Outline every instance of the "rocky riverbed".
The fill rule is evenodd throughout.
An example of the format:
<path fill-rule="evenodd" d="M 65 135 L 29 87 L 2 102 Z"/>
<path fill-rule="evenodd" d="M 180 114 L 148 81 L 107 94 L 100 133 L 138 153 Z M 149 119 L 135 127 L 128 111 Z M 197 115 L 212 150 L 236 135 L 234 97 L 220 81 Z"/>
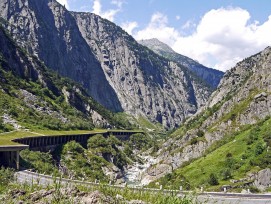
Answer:
<path fill-rule="evenodd" d="M 143 164 L 136 162 L 132 165 L 129 165 L 126 170 L 124 176 L 125 181 L 128 185 L 133 186 L 131 185 L 138 186 L 142 186 L 146 185 L 150 182 L 146 177 L 148 169 L 153 165 L 154 165 L 157 163 L 157 159 L 152 156 L 151 156 L 146 153 L 146 154 L 137 155 L 143 160 Z"/>

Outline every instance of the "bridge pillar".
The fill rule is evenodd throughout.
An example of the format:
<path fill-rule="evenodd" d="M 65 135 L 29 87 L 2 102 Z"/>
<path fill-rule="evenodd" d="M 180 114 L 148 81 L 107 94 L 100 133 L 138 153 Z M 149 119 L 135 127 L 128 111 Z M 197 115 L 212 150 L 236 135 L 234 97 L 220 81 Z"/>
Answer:
<path fill-rule="evenodd" d="M 20 155 L 19 156 L 19 151 L 16 151 L 16 167 L 18 171 L 20 167 L 19 163 L 19 159 Z"/>

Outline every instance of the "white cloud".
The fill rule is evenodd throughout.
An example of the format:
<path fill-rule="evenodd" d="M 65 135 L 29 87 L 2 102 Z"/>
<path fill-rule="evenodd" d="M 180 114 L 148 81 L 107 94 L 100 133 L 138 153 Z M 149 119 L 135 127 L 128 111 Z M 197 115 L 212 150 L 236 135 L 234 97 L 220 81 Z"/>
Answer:
<path fill-rule="evenodd" d="M 112 0 L 111 3 L 111 4 L 115 5 L 119 8 L 121 8 L 124 2 L 123 0 Z"/>
<path fill-rule="evenodd" d="M 93 11 L 92 12 L 98 15 L 100 15 L 101 11 L 102 4 L 101 6 L 100 0 L 94 0 L 93 5 L 92 9 L 93 7 Z"/>
<path fill-rule="evenodd" d="M 92 12 L 98 15 L 111 21 L 114 21 L 114 18 L 117 13 L 120 12 L 120 11 L 122 7 L 123 2 L 124 4 L 123 0 L 112 0 L 111 3 L 112 4 L 116 6 L 118 8 L 114 9 L 110 9 L 105 11 L 102 11 L 102 7 L 101 0 L 94 0 L 93 3 L 92 10 L 93 8 Z"/>
<path fill-rule="evenodd" d="M 167 26 L 168 22 L 167 16 L 159 12 L 152 15 L 151 20 L 147 27 L 146 28 L 135 33 L 134 36 L 137 40 L 148 39 L 153 38 L 157 38 L 171 46 L 173 45 L 177 37 L 178 38 L 179 37 L 179 33 L 172 27 Z"/>
<path fill-rule="evenodd" d="M 121 24 L 121 26 L 128 34 L 132 35 L 134 29 L 138 27 L 138 23 L 134 21 L 132 22 L 126 22 Z"/>
<path fill-rule="evenodd" d="M 155 13 L 152 17 L 150 22 L 147 27 L 139 31 L 134 35 L 137 40 L 151 38 L 155 37 L 171 46 L 175 51 L 188 56 L 204 64 L 224 71 L 231 68 L 237 62 L 247 57 L 260 51 L 266 47 L 271 45 L 271 40 L 270 36 L 271 30 L 271 14 L 268 20 L 262 24 L 255 22 L 250 23 L 250 15 L 248 11 L 240 8 L 219 8 L 221 9 L 212 10 L 206 13 L 196 27 L 196 30 L 191 35 L 183 36 L 180 31 L 168 25 L 167 17 L 159 13 Z"/>
<path fill-rule="evenodd" d="M 57 1 L 68 9 L 69 9 L 69 7 L 68 0 L 57 0 Z"/>
<path fill-rule="evenodd" d="M 186 22 L 182 27 L 182 29 L 185 29 L 183 30 L 188 29 L 192 27 L 197 25 L 193 24 L 193 21 L 189 20 L 187 21 Z"/>
<path fill-rule="evenodd" d="M 176 18 L 176 20 L 180 20 L 180 16 L 178 15 L 174 18 Z"/>

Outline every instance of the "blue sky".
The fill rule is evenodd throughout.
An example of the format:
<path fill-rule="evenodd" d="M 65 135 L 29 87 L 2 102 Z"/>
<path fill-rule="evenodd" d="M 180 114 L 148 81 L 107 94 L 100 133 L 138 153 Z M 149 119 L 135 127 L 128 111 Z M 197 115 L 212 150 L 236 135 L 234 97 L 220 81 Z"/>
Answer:
<path fill-rule="evenodd" d="M 157 38 L 171 46 L 175 51 L 190 57 L 205 65 L 219 69 L 224 71 L 231 68 L 237 62 L 247 57 L 260 51 L 271 44 L 271 0 L 170 0 L 73 0 L 58 0 L 60 3 L 65 4 L 68 10 L 93 12 L 116 23 L 138 40 L 152 38 Z"/>

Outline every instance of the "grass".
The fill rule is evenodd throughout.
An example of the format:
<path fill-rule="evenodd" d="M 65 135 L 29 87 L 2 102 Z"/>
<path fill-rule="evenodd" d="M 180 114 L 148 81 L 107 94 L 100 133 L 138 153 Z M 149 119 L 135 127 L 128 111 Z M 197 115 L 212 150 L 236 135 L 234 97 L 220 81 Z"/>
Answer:
<path fill-rule="evenodd" d="M 0 135 L 0 145 L 4 146 L 7 145 L 21 145 L 17 143 L 10 140 L 12 140 L 18 138 L 20 138 L 32 136 L 38 136 L 38 134 L 31 133 L 26 131 L 12 131 L 14 132 L 5 133 Z"/>
<path fill-rule="evenodd" d="M 93 129 L 95 130 L 79 130 L 65 131 L 45 130 L 35 130 L 25 131 L 27 130 L 16 131 L 5 133 L 0 134 L 0 146 L 11 145 L 21 145 L 17 143 L 12 141 L 13 139 L 29 137 L 36 136 L 43 136 L 52 135 L 50 136 L 57 135 L 74 135 L 79 134 L 98 133 L 103 133 L 109 130 L 97 129 Z M 141 132 L 143 131 L 137 130 L 122 130 L 120 131 L 123 132 Z M 115 132 L 119 132 L 120 130 L 111 130 L 109 131 Z"/>
<path fill-rule="evenodd" d="M 234 140 L 225 145 L 224 145 L 208 155 L 197 160 L 190 165 L 187 166 L 182 169 L 179 170 L 175 173 L 183 175 L 187 178 L 189 178 L 190 183 L 194 186 L 197 186 L 204 185 L 208 179 L 208 178 L 211 173 L 220 174 L 220 173 L 225 167 L 225 160 L 227 153 L 232 153 L 233 157 L 239 160 L 241 159 L 241 156 L 245 151 L 247 147 L 244 144 L 243 139 L 247 136 L 247 132 L 244 132 L 236 137 Z M 234 175 L 237 177 L 241 177 L 240 172 L 239 175 Z"/>
<path fill-rule="evenodd" d="M 71 188 L 77 191 L 77 193 L 70 193 L 68 190 L 66 185 L 62 185 L 57 181 L 55 181 L 54 184 L 45 187 L 35 184 L 15 184 L 13 181 L 6 185 L 8 185 L 9 192 L 7 189 L 3 192 L 3 198 L 5 199 L 5 203 L 13 203 L 20 200 L 21 201 L 29 203 L 33 200 L 34 195 L 42 190 L 51 191 L 52 192 L 51 196 L 46 197 L 42 197 L 35 202 L 40 202 L 58 204 L 75 203 L 76 198 L 77 194 L 89 194 L 95 191 L 98 196 L 99 203 L 123 203 L 127 203 L 127 201 L 136 200 L 144 202 L 148 203 L 163 204 L 185 204 L 200 203 L 197 198 L 195 194 L 186 194 L 181 198 L 176 195 L 176 193 L 169 194 L 165 194 L 159 191 L 155 193 L 142 190 L 135 191 L 127 188 L 121 189 L 113 188 L 106 186 L 102 185 L 96 186 L 89 186 L 77 185 Z M 14 192 L 25 192 L 17 197 L 13 196 Z"/>
<path fill-rule="evenodd" d="M 271 136 L 271 132 L 270 128 L 271 122 L 270 118 L 257 123 L 246 130 L 232 137 L 230 135 L 225 137 L 231 138 L 228 140 L 225 138 L 226 143 L 221 145 L 222 146 L 210 147 L 211 151 L 207 150 L 208 154 L 206 154 L 202 157 L 179 169 L 178 169 L 171 174 L 160 179 L 159 183 L 164 186 L 172 186 L 177 189 L 179 188 L 185 178 L 192 187 L 198 188 L 202 186 L 207 188 L 209 190 L 219 190 L 220 186 L 225 185 L 230 185 L 234 187 L 238 190 L 238 187 L 241 183 L 234 184 L 230 182 L 230 178 L 237 180 L 244 178 L 250 172 L 258 172 L 259 170 L 270 166 L 270 158 L 271 156 L 268 150 L 268 142 Z M 217 186 L 212 186 L 207 183 L 211 173 L 217 176 L 219 183 Z M 223 177 L 224 173 L 227 169 L 230 173 L 230 177 L 228 178 Z M 153 188 L 154 183 L 150 184 Z"/>
<path fill-rule="evenodd" d="M 163 128 L 160 123 L 155 124 L 151 122 L 146 118 L 142 116 L 139 116 L 137 120 L 138 123 L 141 127 L 150 131 L 151 130 L 158 132 L 163 130 Z"/>

